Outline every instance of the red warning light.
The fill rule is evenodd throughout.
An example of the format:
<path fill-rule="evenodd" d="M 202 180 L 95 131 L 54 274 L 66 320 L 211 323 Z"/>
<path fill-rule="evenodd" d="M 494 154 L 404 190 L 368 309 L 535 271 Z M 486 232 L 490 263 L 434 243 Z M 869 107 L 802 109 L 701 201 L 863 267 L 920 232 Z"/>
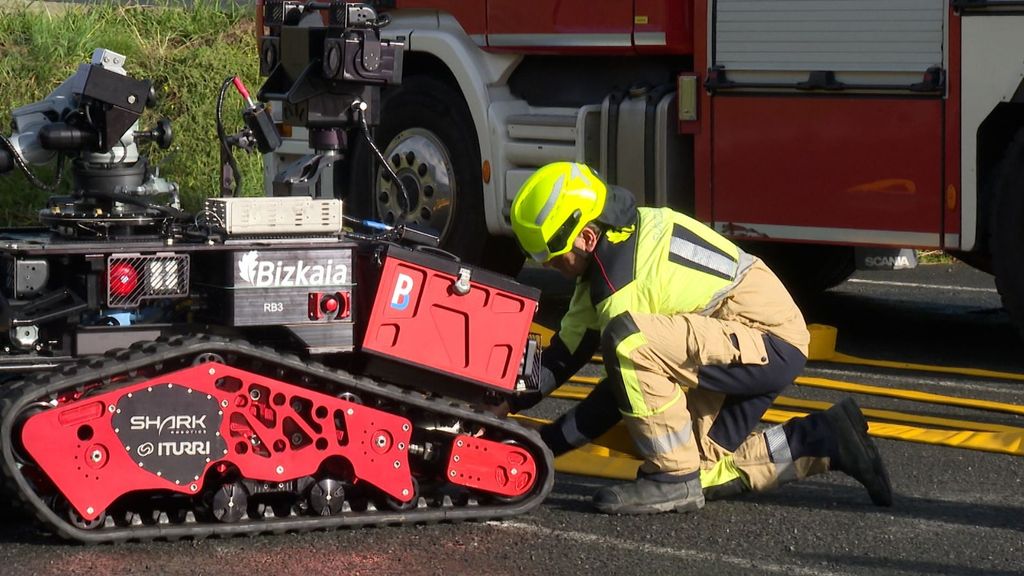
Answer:
<path fill-rule="evenodd" d="M 337 298 L 333 296 L 327 296 L 322 302 L 322 309 L 327 313 L 331 314 L 337 311 L 339 307 L 339 303 Z"/>
<path fill-rule="evenodd" d="M 350 317 L 351 297 L 349 292 L 341 292 L 329 293 L 313 292 L 308 294 L 308 316 L 310 320 L 319 320 L 326 318 L 329 320 L 342 320 Z"/>
<path fill-rule="evenodd" d="M 121 297 L 129 296 L 138 286 L 138 273 L 132 265 L 124 262 L 120 262 L 113 265 L 109 268 L 108 279 L 110 295 Z"/>

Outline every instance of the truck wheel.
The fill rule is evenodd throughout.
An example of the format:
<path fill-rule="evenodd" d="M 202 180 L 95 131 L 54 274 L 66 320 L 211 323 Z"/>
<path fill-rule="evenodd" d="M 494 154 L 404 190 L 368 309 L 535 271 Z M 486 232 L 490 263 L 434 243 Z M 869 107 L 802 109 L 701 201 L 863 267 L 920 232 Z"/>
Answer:
<path fill-rule="evenodd" d="M 403 84 L 384 94 L 380 122 L 374 137 L 378 146 L 405 188 L 405 197 L 387 170 L 374 161 L 372 170 L 354 171 L 352 192 L 357 196 L 349 201 L 359 214 L 390 224 L 404 222 L 432 228 L 440 234 L 442 248 L 457 255 L 469 263 L 478 264 L 502 273 L 516 275 L 523 264 L 523 256 L 511 238 L 490 237 L 485 224 L 480 156 L 478 142 L 472 122 L 459 94 L 441 82 L 425 76 L 414 76 L 404 80 Z M 359 143 L 354 160 L 356 166 L 369 166 L 367 147 Z"/>
<path fill-rule="evenodd" d="M 802 299 L 813 297 L 826 290 L 842 283 L 855 271 L 854 251 L 852 247 L 823 245 L 753 242 L 744 244 L 744 249 L 763 259 L 786 286 L 795 298 Z"/>
<path fill-rule="evenodd" d="M 1024 337 L 1024 227 L 1021 223 L 1024 216 L 1024 129 L 1016 134 L 996 171 L 993 208 L 991 215 L 989 244 L 992 255 L 992 269 L 995 276 L 995 282 L 1005 308 Z"/>

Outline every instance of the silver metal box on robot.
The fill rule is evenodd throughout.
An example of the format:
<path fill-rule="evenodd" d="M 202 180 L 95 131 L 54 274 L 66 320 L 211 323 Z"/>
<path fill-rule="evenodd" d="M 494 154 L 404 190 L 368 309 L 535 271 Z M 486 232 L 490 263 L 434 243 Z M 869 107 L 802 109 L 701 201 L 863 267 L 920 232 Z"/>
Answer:
<path fill-rule="evenodd" d="M 279 234 L 326 234 L 337 233 L 342 230 L 342 201 L 335 199 L 314 199 L 306 197 L 238 197 L 234 198 L 210 198 L 205 201 L 205 209 L 216 215 L 228 235 Z"/>

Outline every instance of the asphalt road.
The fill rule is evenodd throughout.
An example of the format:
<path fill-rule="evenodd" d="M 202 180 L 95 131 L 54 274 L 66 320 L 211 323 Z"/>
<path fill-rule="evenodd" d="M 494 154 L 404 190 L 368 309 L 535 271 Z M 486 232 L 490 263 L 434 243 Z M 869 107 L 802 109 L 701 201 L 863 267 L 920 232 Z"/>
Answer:
<path fill-rule="evenodd" d="M 589 496 L 604 480 L 562 475 L 541 509 L 510 521 L 388 528 L 249 538 L 89 547 L 62 544 L 12 519 L 0 519 L 0 570 L 5 574 L 399 574 L 644 574 L 711 574 L 884 575 L 896 574 L 1007 575 L 1024 573 L 1024 460 L 1017 457 L 879 439 L 897 495 L 893 509 L 874 508 L 860 486 L 837 473 L 819 477 L 760 496 L 709 504 L 697 514 L 638 517 L 603 516 L 589 510 Z M 808 321 L 838 326 L 840 352 L 866 357 L 1024 372 L 1024 349 L 1000 306 L 991 278 L 960 265 L 931 265 L 910 272 L 857 274 L 852 281 L 803 306 Z M 1024 382 L 907 372 L 817 362 L 805 374 L 864 383 L 1024 404 Z M 1022 426 L 1016 417 L 860 396 L 862 405 Z M 548 321 L 559 314 L 569 288 L 545 271 L 527 270 L 521 279 L 547 288 L 541 316 Z M 826 400 L 838 399 L 835 393 L 795 387 L 786 395 Z M 548 399 L 538 410 L 554 416 L 567 405 Z"/>

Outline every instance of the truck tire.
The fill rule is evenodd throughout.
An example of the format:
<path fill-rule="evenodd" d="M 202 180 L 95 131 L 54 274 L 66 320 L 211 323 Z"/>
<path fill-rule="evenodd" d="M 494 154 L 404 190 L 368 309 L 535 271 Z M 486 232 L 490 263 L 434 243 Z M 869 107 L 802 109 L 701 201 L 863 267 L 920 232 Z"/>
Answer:
<path fill-rule="evenodd" d="M 992 256 L 992 270 L 995 276 L 995 283 L 1005 308 L 1024 338 L 1024 226 L 1022 222 L 1024 218 L 1024 128 L 1017 133 L 996 170 L 994 181 L 993 200 L 993 209 L 991 213 L 989 244 Z"/>
<path fill-rule="evenodd" d="M 380 122 L 375 135 L 376 143 L 404 185 L 408 198 L 404 197 L 388 171 L 377 162 L 372 163 L 373 169 L 354 170 L 352 189 L 354 197 L 349 201 L 358 214 L 389 224 L 404 222 L 432 228 L 440 234 L 441 248 L 458 256 L 464 261 L 514 276 L 522 266 L 524 257 L 513 238 L 489 236 L 485 221 L 480 157 L 478 141 L 470 116 L 459 94 L 442 82 L 426 76 L 413 76 L 403 80 L 402 84 L 386 92 L 383 98 Z M 370 167 L 368 147 L 361 142 L 355 148 L 354 166 Z"/>
<path fill-rule="evenodd" d="M 742 246 L 745 250 L 761 258 L 776 274 L 795 298 L 801 300 L 813 297 L 828 289 L 839 285 L 852 275 L 856 268 L 853 248 L 846 246 L 753 242 L 747 242 Z"/>

